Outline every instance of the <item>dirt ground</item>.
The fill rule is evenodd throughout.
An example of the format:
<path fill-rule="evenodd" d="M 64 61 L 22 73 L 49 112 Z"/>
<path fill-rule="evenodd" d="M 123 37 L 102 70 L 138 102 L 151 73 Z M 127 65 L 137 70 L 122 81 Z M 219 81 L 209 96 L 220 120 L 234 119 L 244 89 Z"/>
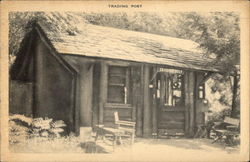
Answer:
<path fill-rule="evenodd" d="M 139 139 L 137 138 L 135 143 L 133 146 L 121 147 L 116 148 L 114 152 L 113 151 L 114 156 L 130 157 L 125 160 L 131 160 L 138 161 L 136 160 L 157 161 L 171 161 L 172 158 L 178 161 L 190 161 L 189 159 L 201 161 L 205 161 L 209 159 L 213 159 L 213 162 L 227 157 L 230 161 L 231 157 L 239 156 L 239 147 L 232 147 L 224 146 L 223 144 L 217 143 L 212 144 L 212 139 Z"/>
<path fill-rule="evenodd" d="M 239 146 L 233 146 L 235 147 L 227 146 L 223 145 L 225 144 L 219 143 L 213 143 L 212 145 L 212 140 L 210 139 L 188 139 L 184 138 L 176 139 L 149 139 L 137 138 L 136 141 L 132 147 L 128 145 L 122 147 L 122 146 L 119 147 L 114 151 L 118 153 L 123 150 L 129 149 L 132 151 L 151 152 L 155 152 L 160 150 L 164 150 L 165 154 L 166 152 L 170 152 L 172 151 L 170 150 L 183 152 L 184 151 L 189 152 L 187 151 L 207 152 L 215 152 L 230 153 L 228 154 L 234 153 L 238 153 L 239 151 Z"/>
<path fill-rule="evenodd" d="M 224 145 L 220 143 L 216 143 L 212 144 L 212 139 L 187 139 L 183 138 L 179 139 L 152 139 L 136 138 L 135 142 L 132 146 L 125 141 L 123 145 L 117 145 L 114 151 L 110 142 L 103 143 L 102 141 L 98 141 L 97 144 L 104 147 L 107 151 L 107 152 L 112 154 L 131 153 L 141 152 L 150 153 L 170 153 L 178 151 L 179 152 L 192 152 L 194 151 L 198 153 L 204 153 L 202 152 L 211 153 L 236 154 L 239 153 L 239 146 L 230 147 Z M 49 140 L 45 138 L 35 138 L 26 140 L 25 142 L 13 144 L 10 145 L 10 150 L 13 152 L 52 152 L 57 153 L 61 152 L 76 153 L 84 153 L 85 151 L 84 147 L 81 145 L 85 142 L 79 138 L 75 137 L 68 137 L 66 138 L 63 137 L 52 140 L 52 139 Z"/>

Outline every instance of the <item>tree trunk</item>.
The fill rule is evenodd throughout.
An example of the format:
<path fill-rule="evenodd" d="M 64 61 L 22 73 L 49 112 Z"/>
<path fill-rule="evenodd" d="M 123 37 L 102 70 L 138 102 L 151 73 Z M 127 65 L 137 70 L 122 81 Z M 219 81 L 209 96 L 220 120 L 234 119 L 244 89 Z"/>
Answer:
<path fill-rule="evenodd" d="M 233 81 L 233 91 L 232 102 L 231 117 L 234 117 L 234 119 L 237 115 L 237 109 L 236 100 L 237 96 L 238 84 L 238 80 L 237 75 L 235 75 Z"/>

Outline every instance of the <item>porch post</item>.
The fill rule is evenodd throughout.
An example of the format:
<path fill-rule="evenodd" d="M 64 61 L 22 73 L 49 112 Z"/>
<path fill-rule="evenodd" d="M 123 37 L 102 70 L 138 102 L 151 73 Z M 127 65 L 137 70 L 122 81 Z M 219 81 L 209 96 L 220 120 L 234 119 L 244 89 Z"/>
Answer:
<path fill-rule="evenodd" d="M 101 62 L 101 66 L 100 81 L 100 85 L 99 102 L 99 124 L 103 124 L 103 120 L 104 108 L 104 103 L 106 102 L 107 96 L 107 79 L 108 71 L 107 66 L 105 62 Z"/>
<path fill-rule="evenodd" d="M 189 93 L 189 72 L 185 72 L 184 75 L 184 82 L 185 86 L 184 84 L 185 90 L 184 88 L 185 94 L 185 135 L 188 136 L 189 124 L 189 108 L 190 104 Z"/>
<path fill-rule="evenodd" d="M 143 102 L 144 96 L 143 94 L 144 90 L 143 91 L 144 85 L 143 87 L 144 83 L 144 72 L 143 74 L 144 68 L 142 64 L 140 67 L 140 77 L 139 88 L 137 93 L 139 94 L 138 97 L 138 105 L 136 111 L 136 136 L 140 136 L 140 138 L 143 134 Z"/>
<path fill-rule="evenodd" d="M 195 77 L 194 72 L 190 72 L 189 75 L 189 96 L 190 96 L 189 98 L 190 102 L 189 100 L 190 108 L 190 114 L 189 118 L 190 116 L 189 131 L 189 135 L 192 137 L 194 134 L 194 125 L 195 115 L 194 117 L 195 113 L 194 115 L 195 107 L 194 102 L 195 98 L 194 94 L 195 88 Z"/>
<path fill-rule="evenodd" d="M 93 64 L 89 63 L 85 63 L 81 65 L 80 66 L 80 88 L 80 126 L 91 126 L 92 120 L 92 90 L 93 92 L 92 86 L 93 68 Z"/>
<path fill-rule="evenodd" d="M 157 85 L 156 81 L 156 77 L 153 81 L 153 85 L 152 96 L 152 105 L 153 103 L 152 108 L 152 123 L 153 125 L 152 132 L 155 136 L 157 133 L 157 128 L 158 130 L 157 125 L 157 107 L 156 102 L 157 104 L 156 99 L 157 99 L 156 96 L 156 83 Z M 157 73 L 157 69 L 155 66 L 153 69 L 153 74 L 151 75 L 155 75 L 156 71 Z"/>
<path fill-rule="evenodd" d="M 149 86 L 149 65 L 145 65 L 144 68 L 144 94 L 143 92 L 144 96 L 144 103 L 143 120 L 143 137 L 149 137 L 151 134 L 151 118 L 150 103 Z"/>

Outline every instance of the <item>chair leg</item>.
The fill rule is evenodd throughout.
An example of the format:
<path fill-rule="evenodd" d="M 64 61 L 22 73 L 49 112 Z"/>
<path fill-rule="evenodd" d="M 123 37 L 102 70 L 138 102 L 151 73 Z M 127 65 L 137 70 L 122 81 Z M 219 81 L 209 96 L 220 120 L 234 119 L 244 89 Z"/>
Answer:
<path fill-rule="evenodd" d="M 135 144 L 134 143 L 135 134 L 136 133 L 132 132 L 131 137 L 131 145 Z"/>
<path fill-rule="evenodd" d="M 123 145 L 122 139 L 120 135 L 118 138 L 118 140 L 120 143 L 120 145 Z"/>
<path fill-rule="evenodd" d="M 117 140 L 117 136 L 115 134 L 113 137 L 113 150 L 114 152 Z"/>

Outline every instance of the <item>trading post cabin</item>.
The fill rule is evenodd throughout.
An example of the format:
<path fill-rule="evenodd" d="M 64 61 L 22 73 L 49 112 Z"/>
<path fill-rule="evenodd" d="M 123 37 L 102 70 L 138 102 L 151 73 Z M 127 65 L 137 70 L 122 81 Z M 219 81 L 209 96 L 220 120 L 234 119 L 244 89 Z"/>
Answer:
<path fill-rule="evenodd" d="M 30 32 L 26 34 L 21 44 L 19 52 L 10 72 L 10 113 L 21 113 L 35 117 L 49 117 L 58 120 L 64 120 L 67 125 L 67 132 L 74 132 L 79 135 L 81 127 L 93 127 L 99 123 L 111 127 L 114 123 L 114 112 L 118 111 L 120 119 L 136 122 L 136 136 L 141 137 L 152 137 L 152 135 L 173 134 L 183 134 L 188 137 L 193 136 L 195 130 L 198 125 L 204 124 L 204 113 L 207 107 L 207 103 L 205 99 L 205 88 L 204 83 L 211 74 L 220 70 L 212 64 L 213 59 L 204 56 L 203 52 L 198 48 L 198 44 L 192 41 L 177 38 L 100 26 L 85 24 L 82 31 L 77 33 L 68 31 L 64 33 L 53 33 L 41 23 L 35 22 Z"/>

